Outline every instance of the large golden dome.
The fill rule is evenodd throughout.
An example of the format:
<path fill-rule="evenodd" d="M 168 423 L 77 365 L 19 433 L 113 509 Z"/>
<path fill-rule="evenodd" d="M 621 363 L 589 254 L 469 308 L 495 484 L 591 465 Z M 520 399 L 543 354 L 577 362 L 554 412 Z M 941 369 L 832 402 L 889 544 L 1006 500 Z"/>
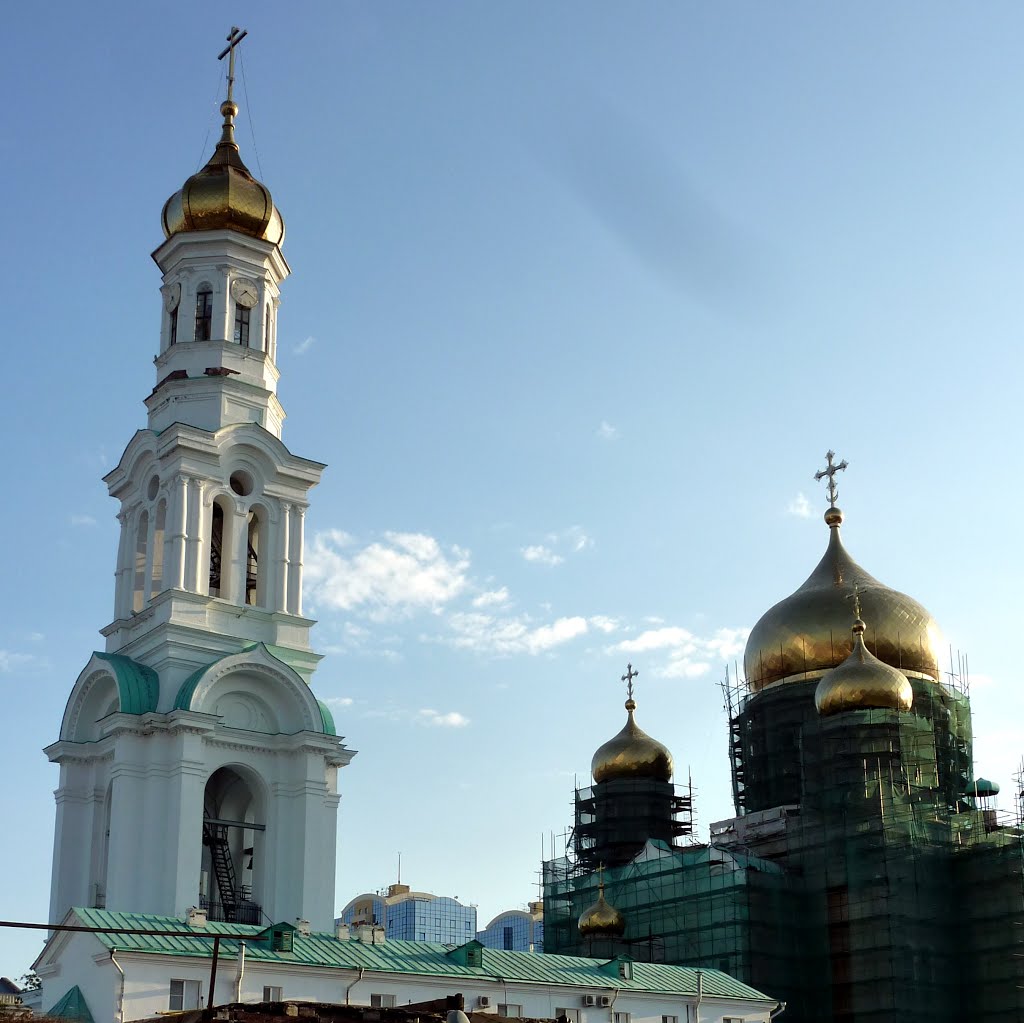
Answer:
<path fill-rule="evenodd" d="M 800 588 L 766 612 L 752 630 L 744 653 L 744 669 L 749 689 L 754 692 L 777 683 L 815 680 L 843 662 L 851 651 L 849 625 L 851 610 L 850 596 L 856 586 L 865 617 L 873 626 L 866 645 L 877 658 L 908 676 L 938 680 L 942 634 L 936 622 L 921 604 L 904 594 L 885 586 L 862 568 L 849 556 L 839 536 L 843 513 L 833 505 L 824 513 L 830 529 L 829 544 L 820 562 Z"/>
<path fill-rule="evenodd" d="M 858 617 L 853 626 L 853 649 L 844 661 L 821 678 L 815 691 L 815 704 L 820 715 L 825 716 L 853 709 L 888 709 L 906 712 L 911 709 L 913 702 L 913 689 L 907 677 L 895 668 L 881 661 L 867 650 L 864 641 L 865 623 Z"/>
<path fill-rule="evenodd" d="M 591 936 L 620 937 L 625 933 L 626 922 L 622 913 L 607 902 L 604 893 L 604 885 L 602 880 L 599 886 L 599 899 L 579 916 L 578 923 L 578 929 L 581 936 Z"/>
<path fill-rule="evenodd" d="M 631 697 L 624 703 L 628 713 L 627 722 L 618 734 L 603 744 L 594 754 L 591 769 L 594 782 L 601 782 L 621 778 L 652 778 L 666 782 L 671 780 L 673 769 L 672 756 L 666 747 L 639 728 L 634 719 L 635 702 Z"/>
<path fill-rule="evenodd" d="M 168 199 L 162 210 L 162 225 L 166 238 L 185 232 L 225 229 L 233 230 L 279 245 L 283 242 L 285 231 L 283 219 L 274 205 L 269 189 L 253 177 L 242 161 L 235 141 L 233 120 L 238 111 L 237 105 L 230 99 L 221 104 L 221 112 L 224 117 L 222 135 L 213 155 L 205 166 L 186 181 L 182 188 Z"/>

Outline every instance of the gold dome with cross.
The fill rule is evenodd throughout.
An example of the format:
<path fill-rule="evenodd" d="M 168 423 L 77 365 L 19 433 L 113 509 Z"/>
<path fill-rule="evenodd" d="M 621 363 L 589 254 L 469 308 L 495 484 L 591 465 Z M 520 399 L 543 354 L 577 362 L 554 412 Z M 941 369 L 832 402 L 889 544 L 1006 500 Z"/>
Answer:
<path fill-rule="evenodd" d="M 226 99 L 219 110 L 224 118 L 221 137 L 210 160 L 164 203 L 161 220 L 166 238 L 185 232 L 228 229 L 279 245 L 283 242 L 285 231 L 284 222 L 272 199 L 269 189 L 252 175 L 241 159 L 239 149 L 234 137 L 234 119 L 239 109 L 233 98 L 235 49 L 247 33 L 234 27 L 227 39 L 228 45 L 217 58 L 229 57 Z"/>
<path fill-rule="evenodd" d="M 841 664 L 852 651 L 848 595 L 856 585 L 865 618 L 872 625 L 864 646 L 877 658 L 909 677 L 939 681 L 939 657 L 945 645 L 938 624 L 926 609 L 914 599 L 881 583 L 853 560 L 841 541 L 840 528 L 845 518 L 837 505 L 836 473 L 846 469 L 848 462 L 833 463 L 835 452 L 827 452 L 827 467 L 814 475 L 816 480 L 827 479 L 829 504 L 824 517 L 829 529 L 829 542 L 821 560 L 801 587 L 764 613 L 749 635 L 744 656 L 744 671 L 749 689 L 754 692 L 782 683 L 812 681 Z"/>

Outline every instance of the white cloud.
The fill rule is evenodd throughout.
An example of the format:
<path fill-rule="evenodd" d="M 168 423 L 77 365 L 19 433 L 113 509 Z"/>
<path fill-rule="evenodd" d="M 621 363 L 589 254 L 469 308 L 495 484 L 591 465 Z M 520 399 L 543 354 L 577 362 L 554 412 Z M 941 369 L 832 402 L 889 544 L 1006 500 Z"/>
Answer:
<path fill-rule="evenodd" d="M 507 588 L 503 586 L 498 589 L 483 592 L 473 599 L 472 604 L 474 608 L 497 607 L 507 604 L 509 600 L 509 592 Z"/>
<path fill-rule="evenodd" d="M 613 618 L 601 615 L 597 615 L 589 617 L 589 624 L 599 631 L 607 634 L 618 630 L 621 626 L 618 620 Z"/>
<path fill-rule="evenodd" d="M 565 560 L 562 556 L 557 554 L 548 547 L 541 545 L 530 545 L 521 549 L 521 554 L 526 561 L 554 566 L 560 564 Z"/>
<path fill-rule="evenodd" d="M 419 609 L 438 612 L 468 587 L 469 553 L 455 545 L 445 551 L 435 538 L 424 534 L 387 532 L 382 540 L 356 550 L 352 537 L 340 530 L 331 530 L 315 535 L 309 554 L 306 575 L 312 600 L 332 608 L 344 610 L 359 609 L 378 619 Z"/>
<path fill-rule="evenodd" d="M 353 698 L 347 697 L 332 697 L 322 701 L 332 708 L 346 708 L 353 705 Z"/>
<path fill-rule="evenodd" d="M 532 627 L 528 617 L 502 618 L 478 612 L 458 612 L 451 615 L 449 622 L 454 634 L 451 644 L 457 648 L 492 654 L 506 655 L 526 653 L 532 655 L 543 653 L 586 633 L 588 629 L 587 620 L 578 616 L 560 618 L 549 624 Z"/>
<path fill-rule="evenodd" d="M 571 546 L 573 552 L 579 552 L 593 546 L 593 540 L 579 525 L 571 527 L 563 533 L 564 540 Z"/>
<path fill-rule="evenodd" d="M 695 678 L 707 673 L 714 663 L 722 663 L 741 655 L 749 632 L 746 628 L 720 628 L 707 637 L 699 636 L 684 628 L 675 626 L 665 626 L 645 631 L 638 636 L 618 643 L 613 649 L 626 654 L 661 652 L 663 659 L 651 669 L 654 676 L 669 678 Z"/>
<path fill-rule="evenodd" d="M 35 643 L 41 642 L 45 637 L 44 633 L 40 632 L 31 632 L 26 637 L 28 641 Z"/>
<path fill-rule="evenodd" d="M 305 339 L 293 348 L 293 353 L 297 356 L 301 356 L 307 353 L 316 342 L 315 336 L 307 336 Z"/>
<path fill-rule="evenodd" d="M 430 708 L 425 708 L 418 711 L 421 722 L 430 726 L 457 728 L 465 727 L 470 724 L 470 719 L 456 711 L 442 713 Z"/>
<path fill-rule="evenodd" d="M 620 433 L 618 428 L 603 419 L 596 431 L 596 436 L 603 440 L 608 441 L 618 440 Z"/>
<path fill-rule="evenodd" d="M 786 510 L 789 515 L 800 518 L 811 518 L 815 514 L 811 504 L 806 496 L 803 492 L 799 492 L 789 503 Z"/>
<path fill-rule="evenodd" d="M 93 516 L 84 514 L 72 514 L 69 519 L 71 525 L 77 527 L 91 527 L 97 525 L 97 521 Z"/>
<path fill-rule="evenodd" d="M 39 659 L 35 655 L 12 652 L 4 649 L 0 649 L 0 673 L 8 673 L 31 665 Z"/>

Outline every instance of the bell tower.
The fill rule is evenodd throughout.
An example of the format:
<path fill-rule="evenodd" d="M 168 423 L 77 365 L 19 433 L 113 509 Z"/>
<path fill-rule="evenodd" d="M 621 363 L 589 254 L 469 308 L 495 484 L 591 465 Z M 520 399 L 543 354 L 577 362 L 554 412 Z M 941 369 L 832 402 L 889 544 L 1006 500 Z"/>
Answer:
<path fill-rule="evenodd" d="M 211 918 L 239 922 L 303 918 L 327 928 L 333 919 L 338 770 L 355 755 L 338 739 L 329 709 L 312 695 L 311 678 L 321 657 L 309 647 L 310 620 L 302 616 L 303 525 L 309 494 L 325 466 L 290 453 L 281 438 L 285 413 L 277 396 L 276 333 L 280 288 L 290 271 L 283 254 L 284 223 L 268 189 L 247 170 L 234 137 L 234 50 L 247 33 L 233 28 L 221 57 L 229 57 L 221 137 L 208 163 L 165 202 L 161 216 L 165 239 L 152 255 L 162 274 L 155 387 L 145 400 L 149 416 L 104 482 L 120 504 L 113 619 L 102 631 L 106 648 L 93 654 L 73 687 L 57 741 L 45 753 L 60 766 L 50 916 L 58 922 L 73 905 L 180 915 L 193 906 L 205 906 Z"/>

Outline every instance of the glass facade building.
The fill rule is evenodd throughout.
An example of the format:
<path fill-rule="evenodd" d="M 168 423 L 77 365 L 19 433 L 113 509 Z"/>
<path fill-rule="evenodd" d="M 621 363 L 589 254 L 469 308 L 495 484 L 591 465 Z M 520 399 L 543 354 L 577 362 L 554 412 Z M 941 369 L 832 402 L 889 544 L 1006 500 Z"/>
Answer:
<path fill-rule="evenodd" d="M 475 907 L 464 905 L 453 898 L 412 891 L 405 885 L 390 885 L 385 893 L 369 893 L 356 897 L 345 906 L 336 922 L 356 926 L 360 924 L 375 924 L 383 928 L 388 939 L 447 943 L 460 945 L 476 936 L 477 912 Z"/>
<path fill-rule="evenodd" d="M 486 947 L 508 951 L 543 953 L 544 949 L 543 940 L 543 922 L 542 903 L 532 903 L 529 911 L 511 910 L 501 913 L 492 919 L 485 928 L 476 934 L 476 939 Z"/>

